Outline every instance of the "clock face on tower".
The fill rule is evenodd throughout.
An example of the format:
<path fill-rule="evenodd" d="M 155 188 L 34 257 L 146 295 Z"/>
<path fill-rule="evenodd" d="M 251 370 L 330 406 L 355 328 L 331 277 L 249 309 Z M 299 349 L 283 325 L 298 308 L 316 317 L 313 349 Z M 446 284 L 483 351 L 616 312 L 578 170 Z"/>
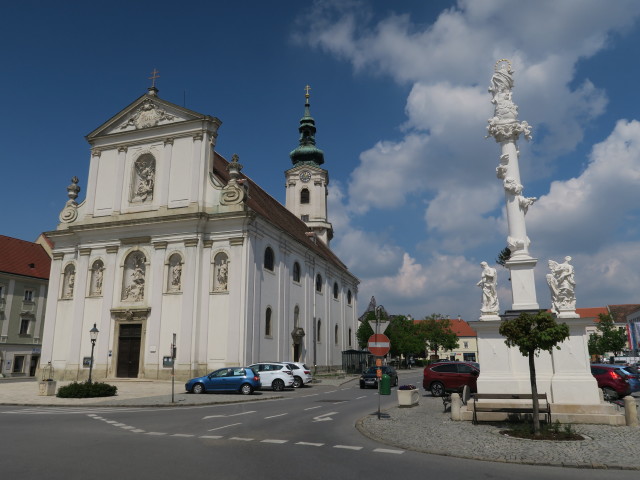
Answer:
<path fill-rule="evenodd" d="M 312 176 L 310 171 L 308 170 L 303 170 L 299 175 L 300 180 L 305 183 L 309 182 Z"/>

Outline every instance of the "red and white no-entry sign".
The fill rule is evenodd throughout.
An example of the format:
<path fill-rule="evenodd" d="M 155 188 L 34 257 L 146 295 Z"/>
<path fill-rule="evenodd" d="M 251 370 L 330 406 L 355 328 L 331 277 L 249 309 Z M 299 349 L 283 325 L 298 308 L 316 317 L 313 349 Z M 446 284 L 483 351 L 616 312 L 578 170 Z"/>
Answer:
<path fill-rule="evenodd" d="M 368 348 L 371 353 L 376 356 L 383 356 L 387 354 L 390 349 L 390 340 L 386 335 L 382 334 L 375 334 L 370 336 L 368 340 Z"/>

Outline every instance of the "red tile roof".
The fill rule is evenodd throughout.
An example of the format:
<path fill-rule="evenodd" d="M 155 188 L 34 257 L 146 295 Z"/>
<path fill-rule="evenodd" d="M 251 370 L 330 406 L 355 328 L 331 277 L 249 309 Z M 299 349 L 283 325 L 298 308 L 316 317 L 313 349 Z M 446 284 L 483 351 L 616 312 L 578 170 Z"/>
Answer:
<path fill-rule="evenodd" d="M 621 305 L 608 305 L 609 312 L 616 323 L 626 323 L 628 315 L 637 311 L 640 309 L 640 304 L 623 304 Z"/>
<path fill-rule="evenodd" d="M 597 320 L 599 314 L 605 314 L 605 315 L 609 313 L 606 307 L 595 307 L 591 308 L 576 308 L 576 313 L 578 313 L 581 318 L 594 318 Z"/>
<path fill-rule="evenodd" d="M 477 337 L 477 332 L 465 321 L 461 319 L 449 319 L 450 323 L 450 327 L 453 332 L 459 337 Z M 416 324 L 420 323 L 423 320 L 414 320 L 413 323 Z"/>
<path fill-rule="evenodd" d="M 0 272 L 44 279 L 49 279 L 51 260 L 42 246 L 38 244 L 6 236 L 0 235 Z"/>
<path fill-rule="evenodd" d="M 296 240 L 342 270 L 348 271 L 346 265 L 319 239 L 314 242 L 307 234 L 310 230 L 304 222 L 288 210 L 279 202 L 264 191 L 253 181 L 241 173 L 242 178 L 246 179 L 249 186 L 249 197 L 247 201 L 247 206 L 278 228 L 292 236 Z M 229 162 L 216 152 L 214 158 L 213 173 L 226 183 L 231 179 L 226 168 Z"/>

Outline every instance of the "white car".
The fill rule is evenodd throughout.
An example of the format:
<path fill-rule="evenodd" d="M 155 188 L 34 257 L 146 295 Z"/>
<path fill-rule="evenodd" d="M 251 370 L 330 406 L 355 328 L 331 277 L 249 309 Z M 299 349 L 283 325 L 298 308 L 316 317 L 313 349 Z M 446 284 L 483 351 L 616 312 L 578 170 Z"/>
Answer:
<path fill-rule="evenodd" d="M 304 363 L 298 362 L 288 362 L 282 362 L 287 364 L 292 371 L 294 381 L 293 388 L 299 388 L 313 381 L 311 371 Z"/>
<path fill-rule="evenodd" d="M 292 387 L 294 383 L 294 378 L 291 370 L 287 364 L 276 362 L 260 362 L 249 366 L 254 370 L 258 372 L 262 386 L 262 388 L 271 388 L 275 391 L 282 391 L 286 387 Z"/>

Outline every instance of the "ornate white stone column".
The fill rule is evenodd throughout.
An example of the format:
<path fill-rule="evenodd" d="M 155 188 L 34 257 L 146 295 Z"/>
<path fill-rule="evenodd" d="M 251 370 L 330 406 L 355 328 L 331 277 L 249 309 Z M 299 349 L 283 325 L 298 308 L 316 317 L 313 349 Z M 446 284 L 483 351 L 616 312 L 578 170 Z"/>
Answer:
<path fill-rule="evenodd" d="M 531 139 L 530 128 L 527 122 L 517 122 L 517 106 L 512 102 L 513 74 L 510 63 L 506 60 L 500 60 L 496 64 L 489 91 L 493 96 L 492 102 L 495 106 L 494 116 L 488 122 L 488 136 L 492 136 L 501 146 L 501 154 L 496 171 L 498 178 L 502 180 L 505 193 L 507 215 L 509 232 L 507 244 L 511 252 L 511 258 L 506 263 L 511 275 L 513 310 L 530 310 L 539 308 L 536 297 L 534 271 L 537 260 L 529 255 L 530 241 L 526 232 L 525 215 L 529 207 L 536 199 L 522 196 L 523 186 L 521 182 L 519 168 L 519 153 L 515 144 L 521 133 L 527 140 Z"/>
<path fill-rule="evenodd" d="M 118 213 L 121 211 L 123 200 L 122 196 L 124 184 L 129 182 L 125 182 L 125 176 L 126 156 L 128 148 L 125 146 L 119 146 L 118 149 L 118 161 L 116 179 L 116 184 L 114 196 L 113 212 Z"/>

